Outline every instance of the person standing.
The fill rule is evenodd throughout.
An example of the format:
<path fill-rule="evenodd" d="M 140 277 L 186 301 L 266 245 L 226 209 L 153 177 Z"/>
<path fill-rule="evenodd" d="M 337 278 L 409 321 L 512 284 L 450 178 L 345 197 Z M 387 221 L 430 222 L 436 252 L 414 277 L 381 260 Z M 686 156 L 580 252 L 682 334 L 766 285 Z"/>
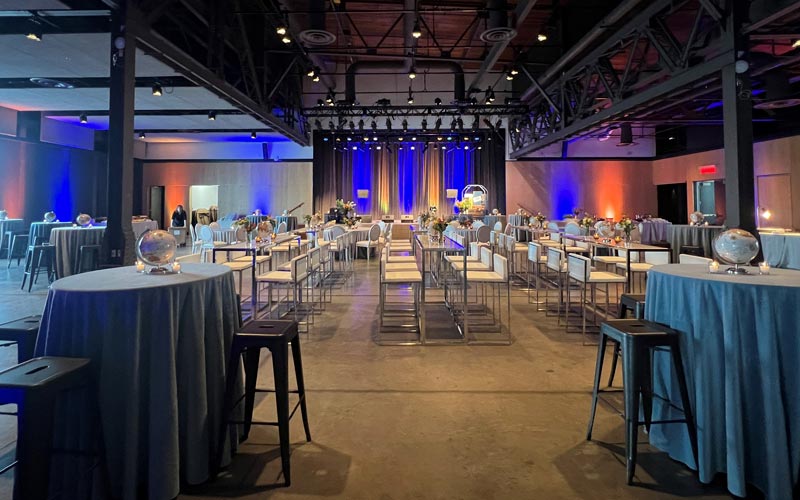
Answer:
<path fill-rule="evenodd" d="M 183 227 L 186 225 L 187 215 L 182 205 L 178 204 L 176 208 L 172 215 L 171 219 L 172 223 L 172 227 Z"/>

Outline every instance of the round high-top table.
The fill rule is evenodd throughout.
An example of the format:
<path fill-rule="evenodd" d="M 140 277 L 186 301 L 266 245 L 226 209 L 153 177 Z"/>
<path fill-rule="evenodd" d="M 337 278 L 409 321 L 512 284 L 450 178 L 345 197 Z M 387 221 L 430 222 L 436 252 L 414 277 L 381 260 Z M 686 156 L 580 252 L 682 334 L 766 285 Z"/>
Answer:
<path fill-rule="evenodd" d="M 30 227 L 29 232 L 29 240 L 28 244 L 31 245 L 36 244 L 37 238 L 43 241 L 49 241 L 51 231 L 56 228 L 68 227 L 72 227 L 74 223 L 68 222 L 33 222 Z"/>
<path fill-rule="evenodd" d="M 708 273 L 707 265 L 672 264 L 653 267 L 648 273 L 645 318 L 669 326 L 679 332 L 689 394 L 697 424 L 699 465 L 694 463 L 685 424 L 655 425 L 650 430 L 650 442 L 676 459 L 698 469 L 700 481 L 708 484 L 718 472 L 727 474 L 728 490 L 735 495 L 746 497 L 746 482 L 756 486 L 771 500 L 792 499 L 800 468 L 800 379 L 797 374 L 800 363 L 800 307 L 800 271 L 773 268 L 769 275 L 758 275 L 758 268 L 748 268 L 756 275 L 738 276 Z M 668 352 L 656 352 L 654 356 L 654 393 L 668 397 L 680 407 L 680 399 Z M 654 398 L 653 419 L 681 418 L 683 414 Z"/>
<path fill-rule="evenodd" d="M 98 386 L 99 408 L 111 491 L 101 496 L 105 498 L 168 500 L 179 495 L 180 483 L 199 484 L 209 479 L 209 465 L 218 441 L 225 385 L 225 370 L 233 335 L 238 324 L 235 286 L 232 272 L 224 266 L 186 263 L 181 274 L 151 275 L 137 273 L 134 267 L 122 267 L 74 275 L 54 282 L 48 295 L 36 347 L 36 356 L 90 357 Z"/>
<path fill-rule="evenodd" d="M 673 262 L 679 261 L 680 247 L 685 245 L 702 247 L 706 257 L 713 257 L 713 250 L 712 246 L 714 238 L 724 230 L 724 226 L 700 225 L 702 226 L 672 224 L 666 228 L 666 235 L 673 253 Z"/>
<path fill-rule="evenodd" d="M 105 231 L 105 227 L 93 227 L 89 228 L 77 227 L 54 228 L 50 234 L 50 244 L 55 246 L 55 263 L 56 277 L 61 278 L 66 277 L 78 273 L 80 247 L 84 245 L 101 245 Z"/>
<path fill-rule="evenodd" d="M 150 230 L 153 231 L 158 230 L 158 222 L 151 220 L 142 220 L 138 221 L 132 221 L 131 225 L 134 237 L 138 239 L 138 237 L 146 231 Z"/>
<path fill-rule="evenodd" d="M 766 261 L 771 265 L 769 266 L 800 270 L 800 233 L 770 233 L 764 232 L 760 234 L 763 253 Z"/>

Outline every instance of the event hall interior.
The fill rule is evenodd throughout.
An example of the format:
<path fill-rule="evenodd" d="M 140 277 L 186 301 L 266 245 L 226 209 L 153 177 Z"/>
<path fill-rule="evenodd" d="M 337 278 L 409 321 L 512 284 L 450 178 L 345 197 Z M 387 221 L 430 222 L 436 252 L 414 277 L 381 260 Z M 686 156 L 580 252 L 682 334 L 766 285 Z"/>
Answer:
<path fill-rule="evenodd" d="M 800 1 L 779 0 L 0 0 L 0 497 L 16 500 L 306 498 L 383 499 L 800 499 L 800 68 Z"/>

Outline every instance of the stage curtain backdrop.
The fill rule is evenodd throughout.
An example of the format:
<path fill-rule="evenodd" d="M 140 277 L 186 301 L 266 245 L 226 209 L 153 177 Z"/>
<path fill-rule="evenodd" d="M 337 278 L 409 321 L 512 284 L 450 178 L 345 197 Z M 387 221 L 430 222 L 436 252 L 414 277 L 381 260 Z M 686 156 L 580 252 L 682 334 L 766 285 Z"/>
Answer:
<path fill-rule="evenodd" d="M 481 150 L 475 149 L 474 143 L 469 144 L 469 149 L 459 149 L 451 142 L 444 151 L 433 143 L 413 143 L 395 144 L 378 150 L 362 144 L 354 151 L 350 145 L 345 149 L 340 143 L 338 152 L 331 138 L 326 143 L 315 136 L 314 152 L 313 183 L 314 211 L 327 212 L 339 198 L 357 203 L 357 214 L 371 214 L 374 219 L 384 214 L 394 215 L 397 219 L 406 214 L 417 215 L 435 205 L 443 215 L 453 213 L 453 200 L 446 198 L 446 189 L 457 189 L 461 199 L 461 191 L 467 184 L 481 184 L 488 189 L 488 210 L 505 207 L 505 177 L 504 152 L 501 140 L 484 142 Z M 360 200 L 357 195 L 359 190 L 368 190 L 369 196 Z"/>

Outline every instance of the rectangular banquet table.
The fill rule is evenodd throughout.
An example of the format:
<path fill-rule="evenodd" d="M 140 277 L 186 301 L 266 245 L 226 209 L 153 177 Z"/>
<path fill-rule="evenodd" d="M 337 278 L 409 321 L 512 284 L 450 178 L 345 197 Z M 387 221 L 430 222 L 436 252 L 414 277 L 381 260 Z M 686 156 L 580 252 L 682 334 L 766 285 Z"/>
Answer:
<path fill-rule="evenodd" d="M 235 285 L 232 272 L 224 266 L 186 263 L 181 274 L 155 275 L 137 273 L 134 267 L 122 267 L 74 275 L 54 282 L 48 294 L 36 347 L 36 356 L 90 357 L 98 386 L 99 406 L 109 479 L 109 489 L 99 498 L 170 500 L 179 494 L 181 482 L 196 484 L 209 480 L 209 463 L 214 454 L 220 428 L 227 360 L 234 332 L 238 325 Z"/>
<path fill-rule="evenodd" d="M 79 227 L 66 227 L 62 228 L 54 228 L 50 234 L 50 244 L 55 246 L 55 267 L 57 279 L 78 273 L 79 261 L 80 247 L 84 245 L 101 245 L 105 231 L 105 227 L 91 227 L 87 228 Z"/>
<path fill-rule="evenodd" d="M 660 241 L 667 241 L 668 228 L 672 225 L 670 222 L 663 219 L 651 219 L 649 220 L 645 220 L 640 223 L 640 235 L 642 243 L 647 244 L 656 243 Z"/>
<path fill-rule="evenodd" d="M 760 234 L 763 253 L 766 261 L 773 267 L 786 268 L 800 270 L 800 233 L 765 233 Z"/>
<path fill-rule="evenodd" d="M 699 464 L 694 464 L 686 428 L 683 424 L 652 426 L 649 442 L 691 467 L 697 466 L 702 483 L 712 482 L 716 473 L 727 473 L 728 490 L 735 495 L 746 497 L 746 482 L 758 487 L 768 500 L 789 500 L 797 486 L 800 467 L 800 336 L 797 329 L 800 324 L 800 271 L 772 269 L 770 276 L 710 274 L 706 265 L 670 264 L 651 268 L 647 283 L 645 318 L 667 325 L 679 332 L 689 394 L 697 424 Z M 654 392 L 680 405 L 680 398 L 667 351 L 654 354 Z M 682 418 L 682 414 L 654 398 L 653 419 Z"/>

